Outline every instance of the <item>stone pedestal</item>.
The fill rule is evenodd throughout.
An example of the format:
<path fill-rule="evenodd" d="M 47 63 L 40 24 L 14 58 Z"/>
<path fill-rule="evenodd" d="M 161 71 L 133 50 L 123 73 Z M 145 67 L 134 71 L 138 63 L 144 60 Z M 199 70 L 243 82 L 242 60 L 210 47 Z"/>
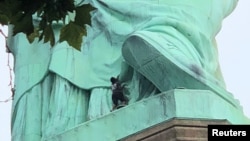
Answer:
<path fill-rule="evenodd" d="M 207 134 L 208 128 L 207 130 L 207 125 L 217 124 L 222 125 L 227 124 L 231 124 L 226 120 L 219 120 L 189 119 L 172 119 L 170 120 L 162 123 L 143 130 L 142 131 L 129 136 L 125 138 L 120 140 L 121 141 L 207 141 Z"/>

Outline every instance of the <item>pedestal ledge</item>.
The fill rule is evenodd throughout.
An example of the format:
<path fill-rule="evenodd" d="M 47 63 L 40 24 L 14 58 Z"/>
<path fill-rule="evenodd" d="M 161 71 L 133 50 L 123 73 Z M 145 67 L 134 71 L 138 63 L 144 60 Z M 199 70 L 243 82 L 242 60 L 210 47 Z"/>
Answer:
<path fill-rule="evenodd" d="M 104 116 L 84 123 L 76 127 L 62 133 L 46 139 L 44 141 L 105 141 L 115 141 L 123 139 L 137 133 L 154 126 L 164 124 L 172 119 L 186 119 L 188 123 L 191 120 L 197 119 L 201 121 L 207 120 L 211 121 L 216 120 L 225 120 L 232 124 L 250 124 L 250 119 L 244 115 L 243 111 L 237 100 L 232 99 L 234 98 L 227 99 L 211 91 L 207 90 L 176 89 L 174 89 L 140 101 L 129 105 Z M 179 129 L 177 126 L 171 130 Z M 172 124 L 177 122 L 173 120 Z M 184 127 L 179 128 L 185 130 Z M 175 132 L 181 134 L 183 132 Z M 194 124 L 198 124 L 195 121 Z"/>

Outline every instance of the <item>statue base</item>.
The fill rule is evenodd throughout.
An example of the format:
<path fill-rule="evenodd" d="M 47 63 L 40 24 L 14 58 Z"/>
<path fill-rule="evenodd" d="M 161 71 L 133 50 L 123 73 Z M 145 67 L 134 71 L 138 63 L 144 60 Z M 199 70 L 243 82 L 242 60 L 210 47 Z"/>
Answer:
<path fill-rule="evenodd" d="M 144 131 L 144 136 L 152 127 L 158 135 L 158 131 L 155 128 L 165 124 L 172 125 L 178 121 L 183 122 L 183 127 L 187 122 L 193 123 L 192 126 L 197 126 L 200 124 L 204 125 L 214 122 L 224 120 L 231 124 L 250 124 L 250 119 L 244 115 L 242 108 L 239 103 L 238 100 L 234 99 L 232 95 L 226 93 L 222 95 L 209 90 L 176 89 L 171 90 L 126 106 L 102 117 L 86 122 L 70 130 L 46 139 L 44 141 L 79 141 L 85 140 L 94 141 L 114 141 L 132 138 L 134 134 Z M 172 134 L 172 130 L 180 127 L 173 126 L 163 133 L 159 132 L 159 136 L 167 136 L 164 134 Z M 176 134 L 183 134 L 189 133 L 191 128 L 185 128 L 185 133 L 182 127 Z M 202 134 L 207 130 L 202 128 L 197 128 L 197 132 L 202 130 Z M 201 135 L 204 139 L 205 135 Z M 182 120 L 175 120 L 177 119 L 184 119 Z"/>
<path fill-rule="evenodd" d="M 146 129 L 138 133 L 136 133 L 125 138 L 120 140 L 121 141 L 172 141 L 207 141 L 208 139 L 208 131 L 207 126 L 210 125 L 221 125 L 228 124 L 230 123 L 226 120 L 208 120 L 188 119 L 171 119 L 171 120 L 161 123 Z"/>

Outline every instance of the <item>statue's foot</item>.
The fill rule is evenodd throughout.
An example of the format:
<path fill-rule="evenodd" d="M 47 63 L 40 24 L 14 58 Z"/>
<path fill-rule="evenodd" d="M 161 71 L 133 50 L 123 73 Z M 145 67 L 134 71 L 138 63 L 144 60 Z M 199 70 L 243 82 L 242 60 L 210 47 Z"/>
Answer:
<path fill-rule="evenodd" d="M 150 81 L 161 91 L 166 91 L 172 89 L 178 88 L 197 89 L 211 89 L 206 85 L 206 81 L 205 77 L 200 74 L 191 71 L 192 69 L 186 67 L 180 64 L 180 62 L 174 61 L 173 57 L 165 53 L 164 54 L 158 50 L 152 45 L 148 42 L 139 36 L 131 36 L 125 43 L 122 49 L 123 56 L 127 63 L 144 76 Z"/>

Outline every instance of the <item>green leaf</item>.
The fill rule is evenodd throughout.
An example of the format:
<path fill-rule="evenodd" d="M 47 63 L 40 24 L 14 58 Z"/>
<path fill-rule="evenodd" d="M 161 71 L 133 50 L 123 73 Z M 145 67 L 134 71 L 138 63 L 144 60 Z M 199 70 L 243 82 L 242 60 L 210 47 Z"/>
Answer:
<path fill-rule="evenodd" d="M 8 8 L 9 9 L 11 14 L 10 15 L 10 16 L 14 16 L 18 13 L 23 11 L 22 6 L 22 1 L 20 0 L 5 0 L 5 3 Z"/>
<path fill-rule="evenodd" d="M 53 30 L 51 25 L 48 25 L 44 30 L 44 41 L 45 43 L 49 41 L 50 41 L 51 46 L 54 46 L 55 42 L 55 39 Z"/>
<path fill-rule="evenodd" d="M 75 8 L 74 1 L 75 0 L 58 0 L 58 8 L 66 12 L 68 11 L 73 12 L 74 8 Z"/>
<path fill-rule="evenodd" d="M 86 30 L 82 27 L 72 22 L 71 22 L 65 26 L 61 29 L 60 37 L 59 41 L 61 42 L 63 41 L 67 41 L 69 45 L 73 47 L 78 50 L 82 49 L 81 48 L 81 46 L 83 35 L 86 35 Z"/>
<path fill-rule="evenodd" d="M 7 5 L 4 1 L 0 1 L 0 24 L 5 25 L 7 25 L 9 22 L 9 18 L 11 14 L 11 13 Z"/>
<path fill-rule="evenodd" d="M 35 40 L 35 38 L 39 37 L 39 33 L 38 29 L 35 29 L 34 32 L 27 36 L 28 41 L 31 43 Z"/>
<path fill-rule="evenodd" d="M 6 15 L 2 14 L 0 14 L 0 24 L 5 25 L 7 25 L 9 21 L 9 19 Z"/>
<path fill-rule="evenodd" d="M 20 12 L 18 13 L 14 16 L 11 18 L 10 23 L 14 25 L 13 31 L 13 35 L 18 34 L 16 33 L 22 32 L 26 34 L 27 36 L 34 32 L 34 28 L 32 20 L 32 15 L 30 14 L 24 14 Z"/>
<path fill-rule="evenodd" d="M 83 5 L 79 7 L 76 7 L 76 11 L 75 9 L 76 13 L 75 20 L 74 22 L 80 26 L 85 26 L 85 24 L 89 24 L 90 26 L 91 20 L 90 10 L 91 12 L 92 10 L 96 9 L 89 4 L 85 4 L 87 5 Z"/>

